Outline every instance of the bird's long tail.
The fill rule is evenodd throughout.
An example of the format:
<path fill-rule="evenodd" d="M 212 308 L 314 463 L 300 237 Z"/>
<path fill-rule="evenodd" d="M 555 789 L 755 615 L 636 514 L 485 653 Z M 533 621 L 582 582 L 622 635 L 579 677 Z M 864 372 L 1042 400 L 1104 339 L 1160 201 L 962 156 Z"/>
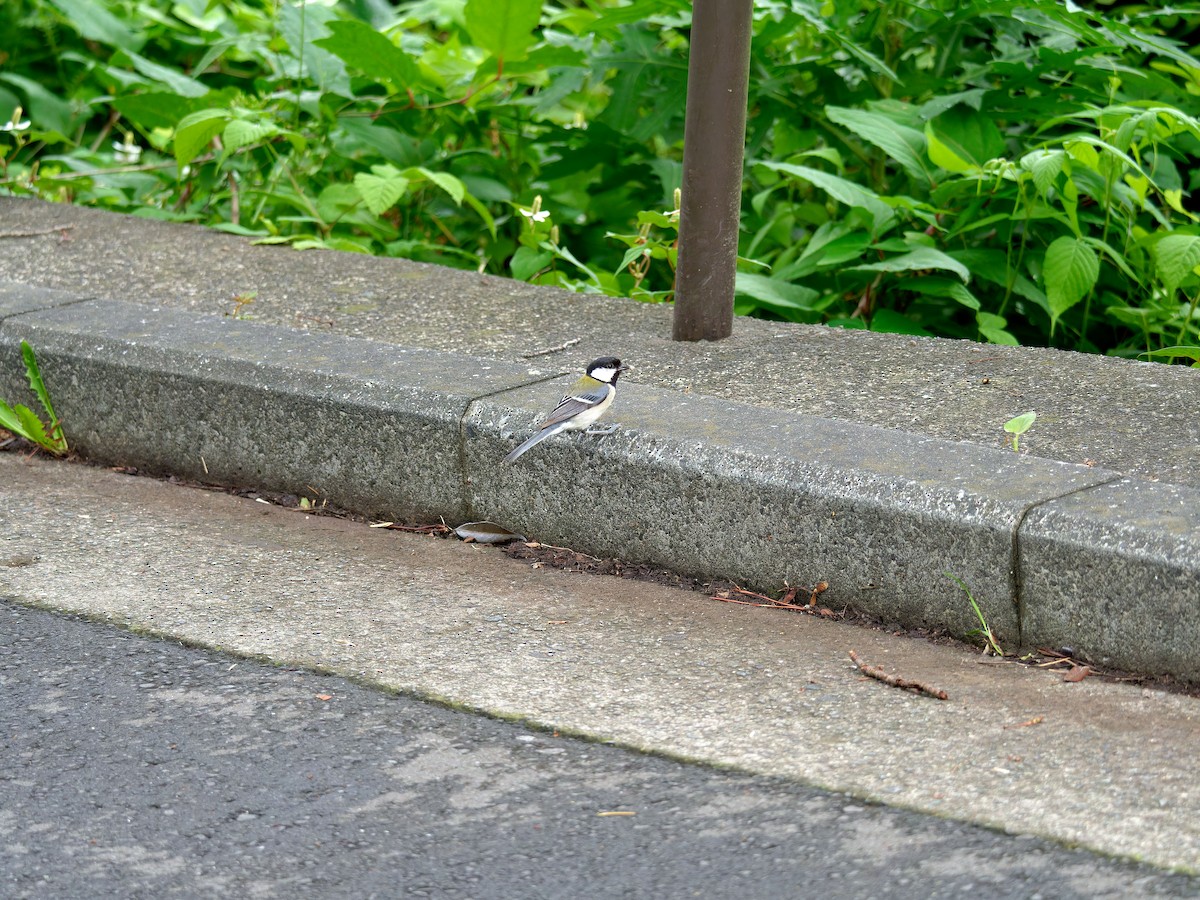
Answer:
<path fill-rule="evenodd" d="M 527 451 L 545 439 L 557 433 L 563 429 L 567 423 L 563 422 L 544 429 L 538 432 L 526 440 L 512 451 L 502 460 L 502 464 L 510 464 Z"/>

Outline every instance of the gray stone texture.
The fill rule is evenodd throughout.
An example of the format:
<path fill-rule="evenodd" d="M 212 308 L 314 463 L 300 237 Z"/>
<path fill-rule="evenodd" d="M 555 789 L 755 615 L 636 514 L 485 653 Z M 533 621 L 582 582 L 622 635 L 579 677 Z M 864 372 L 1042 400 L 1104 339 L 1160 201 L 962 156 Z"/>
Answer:
<path fill-rule="evenodd" d="M 1178 512 L 1200 488 L 1200 371 L 1068 353 L 739 320 L 732 339 L 714 344 L 670 342 L 668 308 L 526 286 L 459 270 L 327 252 L 298 253 L 207 230 L 1 197 L 0 216 L 11 230 L 72 226 L 61 233 L 0 240 L 0 389 L 6 399 L 30 403 L 16 348 L 22 337 L 33 342 L 71 444 L 90 457 L 229 484 L 281 489 L 390 519 L 493 519 L 538 539 L 770 590 L 829 581 L 826 605 L 854 607 L 890 622 L 945 628 L 961 636 L 978 624 L 952 574 L 965 581 L 1006 647 L 1066 644 L 1113 665 L 1200 678 L 1200 618 L 1191 616 L 1200 583 L 1200 522 Z M 497 461 L 530 431 L 564 388 L 588 359 L 610 352 L 632 364 L 610 418 L 624 427 L 608 437 L 558 436 L 503 469 Z M 1030 408 L 1039 414 L 1018 455 L 1007 449 L 1003 421 Z M 566 352 L 521 359 L 522 354 L 576 340 Z M 235 319 L 233 297 L 258 291 Z"/>
<path fill-rule="evenodd" d="M 847 793 L 848 808 L 864 799 L 1175 868 L 1200 872 L 1200 796 L 1194 775 L 1200 708 L 1197 698 L 1093 678 L 1067 684 L 1059 672 L 983 657 L 977 648 L 937 643 L 785 611 L 733 605 L 663 585 L 536 567 L 491 548 L 386 529 L 93 467 L 0 453 L 0 599 L 80 613 L 92 619 L 278 664 L 280 673 L 299 667 L 344 675 L 362 683 L 533 724 L 550 743 L 561 733 L 736 770 L 772 775 Z M 993 883 L 1013 884 L 1010 866 L 995 871 L 966 845 L 941 851 L 888 830 L 866 829 L 855 837 L 872 852 L 928 863 L 915 885 L 923 898 L 950 872 L 975 870 L 977 893 Z M 169 707 L 201 706 L 230 726 L 229 753 L 272 744 L 247 725 L 257 694 L 236 658 L 219 666 L 221 691 L 190 698 L 178 691 L 161 698 Z M 122 694 L 124 680 L 96 669 L 97 708 L 69 693 L 62 677 L 47 683 L 28 716 L 47 720 L 41 743 L 69 716 L 81 733 L 75 749 L 89 747 L 88 717 Z M 449 761 L 460 760 L 485 795 L 505 786 L 485 757 L 463 752 L 463 741 L 438 740 L 423 755 L 444 790 L 459 795 Z M 332 752 L 332 768 L 349 777 L 395 755 L 399 734 L 378 722 L 339 726 L 383 744 L 345 756 Z M 1023 897 L 1133 897 L 1130 883 L 1085 880 L 1063 893 L 1042 882 L 1025 883 Z M 847 658 L 853 648 L 866 663 L 949 692 L 945 702 L 903 691 L 864 677 Z M 131 657 L 134 682 L 152 698 L 165 678 L 181 689 L 191 673 Z M 9 818 L 12 846 L 59 839 L 85 859 L 89 850 L 60 829 L 32 831 Z M 21 709 L 31 673 L 13 668 L 0 647 L 0 680 L 8 706 Z M 804 860 L 813 855 L 802 835 L 761 830 L 752 833 Z M 655 815 L 686 816 L 650 803 L 624 824 L 658 836 Z M 180 817 L 189 809 L 170 797 L 169 769 L 133 758 L 145 780 L 163 784 Z M 19 770 L 5 769 L 5 809 L 30 797 Z M 172 723 L 170 740 L 155 751 L 178 759 L 196 748 Z M 762 862 L 746 834 L 729 834 L 751 872 Z M 253 785 L 266 783 L 274 764 L 254 756 L 245 770 Z M 310 718 L 337 713 L 342 690 L 327 705 L 306 694 Z M 85 773 L 65 772 L 56 792 L 34 796 L 51 803 Z M 799 888 L 792 896 L 897 896 L 894 892 L 809 893 Z M 117 738 L 141 718 L 131 711 L 107 729 Z M 532 873 L 555 867 L 557 859 L 539 857 L 528 864 Z M 283 726 L 289 721 L 285 707 L 269 707 Z M 10 729 L 5 739 L 19 750 L 20 729 Z M 204 791 L 203 781 L 185 777 L 183 784 Z M 338 803 L 339 821 L 356 806 Z M 396 800 L 412 813 L 420 801 Z M 331 853 L 310 847 L 317 861 Z M 206 810 L 226 794 L 204 800 Z"/>
<path fill-rule="evenodd" d="M 1022 527 L 1019 546 L 1022 589 L 1026 596 L 1023 637 L 1030 645 L 1055 647 L 1066 644 L 1100 662 L 1142 672 L 1169 672 L 1200 682 L 1200 491 L 1177 486 L 1124 479 L 1033 509 Z"/>

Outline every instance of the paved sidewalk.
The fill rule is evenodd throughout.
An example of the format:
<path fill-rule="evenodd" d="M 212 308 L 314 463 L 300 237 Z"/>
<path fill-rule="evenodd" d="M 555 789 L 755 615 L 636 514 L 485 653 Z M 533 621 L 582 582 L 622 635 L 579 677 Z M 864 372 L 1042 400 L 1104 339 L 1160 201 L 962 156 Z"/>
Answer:
<path fill-rule="evenodd" d="M 1200 680 L 1200 416 L 1200 371 L 1044 350 L 999 347 L 740 320 L 733 339 L 713 344 L 671 343 L 666 308 L 530 287 L 450 269 L 325 252 L 298 253 L 200 229 L 12 198 L 0 198 L 5 228 L 31 236 L 0 241 L 0 394 L 25 400 L 17 343 L 32 341 L 75 446 L 93 458 L 225 483 L 279 489 L 391 519 L 491 519 L 551 543 L 706 577 L 723 576 L 763 590 L 828 581 L 827 604 L 857 608 L 887 621 L 967 633 L 978 623 L 953 575 L 967 583 L 996 635 L 1009 647 L 1069 646 L 1100 664 Z M 495 464 L 524 436 L 587 358 L 615 352 L 634 365 L 611 416 L 625 427 L 605 439 L 557 437 L 506 470 Z M 1040 414 L 1019 455 L 1003 448 L 1002 422 L 1031 408 Z M 249 321 L 228 318 L 236 296 L 255 291 Z M 523 360 L 520 355 L 579 339 L 565 352 Z"/>
<path fill-rule="evenodd" d="M 663 755 L 797 781 L 884 804 L 1053 840 L 1158 866 L 1200 871 L 1200 793 L 1195 790 L 1195 749 L 1200 732 L 1200 700 L 1091 679 L 1066 684 L 1059 674 L 985 658 L 974 652 L 776 610 L 739 607 L 656 585 L 535 568 L 484 547 L 384 530 L 107 470 L 0 454 L 0 597 L 276 663 L 311 668 L 460 707 Z M 867 662 L 947 690 L 947 702 L 911 694 L 863 677 L 846 657 L 852 648 Z M 950 858 L 968 866 L 984 866 L 970 852 Z"/>
<path fill-rule="evenodd" d="M 4 810 L 0 817 L 0 893 L 11 900 L 192 897 L 389 898 L 610 898 L 634 896 L 720 898 L 854 897 L 1094 900 L 1197 896 L 1200 881 L 1050 843 L 876 805 L 775 778 L 707 769 L 443 708 L 346 681 L 137 636 L 105 625 L 0 603 L 0 729 Z"/>

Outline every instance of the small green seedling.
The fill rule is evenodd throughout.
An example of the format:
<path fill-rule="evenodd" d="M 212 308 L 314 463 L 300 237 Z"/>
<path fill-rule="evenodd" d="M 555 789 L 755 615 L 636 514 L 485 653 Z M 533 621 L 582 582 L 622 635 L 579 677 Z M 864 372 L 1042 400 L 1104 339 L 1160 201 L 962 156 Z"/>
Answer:
<path fill-rule="evenodd" d="M 944 575 L 958 584 L 966 594 L 968 600 L 981 627 L 966 633 L 970 636 L 982 636 L 985 642 L 985 652 L 1002 658 L 1005 654 L 989 626 L 981 610 L 966 584 L 960 578 L 946 571 Z"/>
<path fill-rule="evenodd" d="M 235 304 L 232 311 L 227 311 L 224 315 L 237 319 L 248 319 L 250 317 L 244 313 L 245 308 L 254 302 L 258 292 L 256 290 L 243 292 L 234 296 L 231 301 Z"/>
<path fill-rule="evenodd" d="M 1036 418 L 1036 412 L 1031 411 L 1013 418 L 1004 424 L 1004 430 L 1012 434 L 1012 448 L 1015 453 L 1019 450 L 1019 438 L 1031 428 Z"/>
<path fill-rule="evenodd" d="M 48 418 L 48 422 L 44 422 L 29 408 L 19 404 L 12 407 L 0 400 L 0 427 L 37 445 L 55 455 L 65 455 L 69 449 L 59 420 L 54 411 L 49 395 L 39 371 L 33 350 L 27 342 L 22 341 L 20 346 L 29 383 Z"/>

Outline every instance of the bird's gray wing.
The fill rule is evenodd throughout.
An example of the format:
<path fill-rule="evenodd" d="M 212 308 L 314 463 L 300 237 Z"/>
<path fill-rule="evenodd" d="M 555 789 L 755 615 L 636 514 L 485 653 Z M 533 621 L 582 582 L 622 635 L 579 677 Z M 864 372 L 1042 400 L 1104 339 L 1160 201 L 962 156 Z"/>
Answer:
<path fill-rule="evenodd" d="M 599 383 L 583 391 L 573 393 L 564 397 L 544 421 L 540 423 L 539 428 L 544 429 L 569 420 L 578 414 L 603 402 L 608 396 L 612 389 L 609 384 Z"/>
<path fill-rule="evenodd" d="M 527 451 L 542 441 L 563 429 L 563 425 L 561 423 L 555 427 L 545 428 L 537 432 L 508 454 L 502 461 L 503 464 L 510 464 Z"/>

